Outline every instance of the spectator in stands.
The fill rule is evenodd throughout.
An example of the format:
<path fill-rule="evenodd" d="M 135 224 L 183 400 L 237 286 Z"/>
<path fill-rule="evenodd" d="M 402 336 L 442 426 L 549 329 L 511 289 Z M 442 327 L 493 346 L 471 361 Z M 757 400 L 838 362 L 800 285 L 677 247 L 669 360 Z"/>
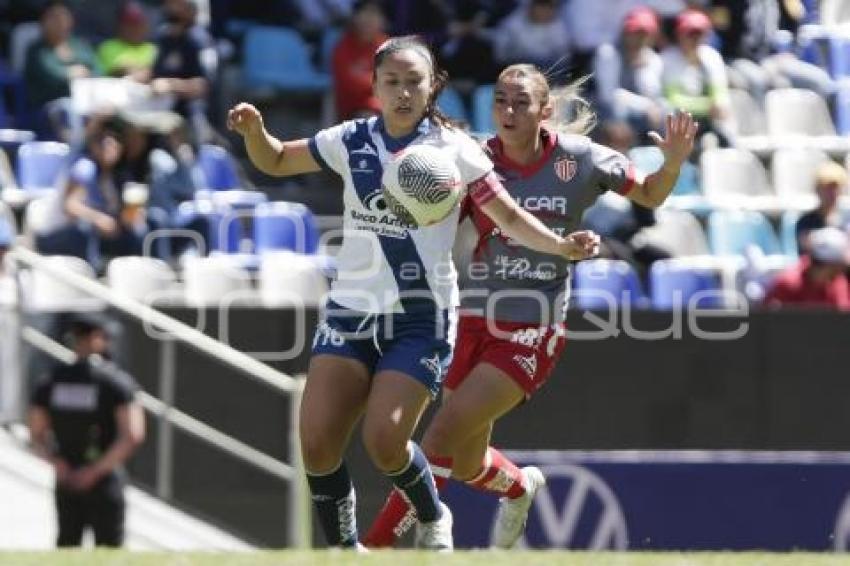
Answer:
<path fill-rule="evenodd" d="M 211 80 L 214 73 L 215 54 L 211 38 L 205 30 L 196 24 L 198 0 L 163 0 L 163 16 L 166 21 L 157 38 L 157 56 L 154 64 L 151 85 L 154 92 L 161 95 L 166 94 L 175 96 L 177 100 L 174 110 L 185 118 L 189 124 L 196 143 L 204 143 L 212 137 L 212 131 L 206 116 L 206 102 L 211 86 Z"/>
<path fill-rule="evenodd" d="M 522 5 L 501 24 L 496 32 L 494 44 L 494 56 L 500 67 L 521 62 L 534 64 L 543 70 L 551 70 L 555 75 L 554 79 L 566 79 L 562 75 L 566 71 L 570 53 L 570 40 L 563 22 L 558 17 L 558 0 L 531 0 L 528 4 Z"/>
<path fill-rule="evenodd" d="M 356 2 L 349 0 L 289 0 L 297 13 L 296 19 L 299 29 L 310 34 L 322 31 L 330 27 L 337 27 L 344 23 L 353 13 L 353 6 Z"/>
<path fill-rule="evenodd" d="M 58 547 L 80 546 L 85 527 L 92 527 L 97 546 L 121 546 L 124 539 L 125 504 L 123 491 L 125 482 L 123 465 L 145 439 L 145 422 L 143 409 L 135 398 L 138 387 L 131 376 L 108 361 L 110 344 L 105 321 L 92 314 L 76 315 L 71 325 L 70 333 L 76 358 L 74 364 L 57 367 L 34 390 L 28 419 L 33 449 L 52 465 L 56 478 L 55 498 L 59 530 L 57 542 Z"/>
<path fill-rule="evenodd" d="M 638 5 L 645 3 L 634 0 L 567 0 L 561 9 L 560 15 L 572 44 L 571 58 L 573 73 L 577 75 L 588 74 L 592 69 L 592 61 L 597 48 L 606 43 L 615 43 L 621 28 L 621 23 L 628 12 Z"/>
<path fill-rule="evenodd" d="M 72 115 L 70 103 L 70 82 L 75 79 L 97 75 L 97 66 L 94 52 L 85 41 L 73 35 L 74 25 L 74 17 L 67 5 L 59 0 L 50 0 L 40 14 L 41 38 L 32 45 L 27 52 L 25 72 L 25 82 L 31 107 L 40 112 L 39 132 L 44 136 L 52 137 L 66 125 L 81 131 L 77 118 Z M 47 122 L 48 116 L 60 123 L 52 128 Z"/>
<path fill-rule="evenodd" d="M 493 60 L 493 32 L 491 28 L 496 22 L 486 0 L 468 0 L 457 3 L 454 16 L 448 26 L 448 38 L 440 52 L 445 68 L 454 82 L 465 81 L 472 83 L 469 87 L 479 84 L 490 84 L 495 82 L 499 70 Z"/>
<path fill-rule="evenodd" d="M 372 83 L 373 69 L 373 57 L 376 50 L 388 38 L 384 32 L 385 18 L 381 3 L 377 0 L 360 0 L 354 5 L 352 18 L 349 27 L 334 49 L 332 56 L 332 67 L 337 115 L 338 119 L 345 120 L 377 113 L 380 108 L 379 102 L 374 95 Z"/>
<path fill-rule="evenodd" d="M 663 68 L 661 58 L 652 48 L 659 29 L 657 16 L 650 8 L 638 7 L 629 12 L 624 20 L 620 40 L 617 45 L 606 43 L 598 48 L 594 62 L 594 74 L 599 115 L 605 128 L 606 122 L 625 122 L 631 127 L 642 144 L 648 141 L 647 133 L 662 126 L 664 110 L 661 104 L 661 80 Z"/>
<path fill-rule="evenodd" d="M 793 3 L 774 0 L 712 0 L 713 14 L 718 25 L 716 30 L 721 42 L 720 53 L 729 64 L 730 82 L 735 86 L 748 91 L 761 102 L 769 89 L 788 87 L 803 88 L 815 91 L 824 98 L 832 96 L 836 89 L 836 84 L 825 70 L 799 59 L 790 51 L 777 53 L 775 47 L 777 35 L 779 31 L 782 12 L 779 5 Z"/>
<path fill-rule="evenodd" d="M 729 146 L 734 133 L 725 65 L 719 53 L 704 42 L 713 28 L 707 14 L 695 9 L 686 9 L 677 18 L 675 27 L 676 43 L 662 52 L 663 68 L 662 88 L 668 104 L 674 108 L 687 111 L 699 122 L 701 133 L 713 132 L 719 139 L 721 145 Z"/>
<path fill-rule="evenodd" d="M 809 255 L 802 257 L 797 265 L 780 274 L 765 297 L 764 304 L 770 306 L 799 305 L 804 306 L 821 306 L 835 308 L 842 310 L 850 310 L 850 284 L 846 273 L 850 251 L 846 233 L 834 227 L 827 227 L 812 231 L 808 238 L 809 248 Z"/>
<path fill-rule="evenodd" d="M 391 2 L 384 2 L 384 8 L 388 17 L 390 36 L 415 34 L 420 36 L 436 49 L 445 42 L 447 31 L 447 24 L 451 19 L 454 4 L 449 0 L 395 0 Z"/>
<path fill-rule="evenodd" d="M 820 203 L 817 208 L 801 216 L 796 225 L 796 233 L 799 251 L 802 255 L 810 252 L 809 236 L 812 231 L 831 226 L 845 230 L 850 228 L 850 214 L 837 207 L 840 194 L 845 191 L 848 184 L 848 175 L 844 167 L 832 161 L 827 161 L 818 168 L 816 175 L 816 192 Z"/>
<path fill-rule="evenodd" d="M 103 73 L 110 76 L 132 78 L 141 82 L 149 82 L 156 55 L 156 46 L 148 40 L 150 27 L 146 14 L 138 3 L 130 1 L 123 6 L 120 12 L 117 37 L 103 42 L 98 49 L 98 62 Z"/>
<path fill-rule="evenodd" d="M 155 227 L 146 214 L 148 191 L 144 186 L 120 182 L 117 168 L 124 152 L 124 147 L 119 135 L 112 129 L 100 127 L 93 129 L 86 144 L 86 154 L 78 159 L 71 168 L 67 185 L 62 197 L 62 209 L 69 221 L 67 225 L 37 239 L 37 247 L 42 253 L 72 255 L 86 259 L 98 270 L 101 266 L 101 255 L 112 257 L 128 255 L 142 255 L 144 237 Z"/>

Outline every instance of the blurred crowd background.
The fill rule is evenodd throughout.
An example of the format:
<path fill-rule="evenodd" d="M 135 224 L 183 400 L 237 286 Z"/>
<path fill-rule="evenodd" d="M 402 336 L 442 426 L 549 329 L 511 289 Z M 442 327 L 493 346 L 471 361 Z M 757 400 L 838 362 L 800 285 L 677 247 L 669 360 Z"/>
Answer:
<path fill-rule="evenodd" d="M 598 115 L 593 139 L 626 153 L 648 174 L 663 160 L 646 133 L 663 129 L 664 116 L 677 107 L 691 112 L 702 126 L 698 147 L 667 204 L 657 211 L 642 209 L 615 195 L 607 195 L 586 215 L 586 224 L 604 235 L 604 258 L 577 269 L 576 288 L 610 290 L 619 302 L 668 309 L 677 291 L 684 301 L 703 290 L 719 292 L 700 299 L 702 307 L 729 307 L 743 299 L 753 305 L 807 304 L 849 309 L 847 160 L 850 143 L 850 2 L 823 0 L 455 0 L 143 0 L 123 2 L 104 0 L 0 0 L 0 250 L 19 242 L 46 254 L 80 259 L 95 276 L 107 274 L 114 258 L 147 256 L 182 279 L 188 262 L 208 261 L 220 266 L 203 271 L 252 280 L 270 252 L 289 251 L 311 258 L 323 273 L 331 273 L 333 245 L 320 234 L 340 224 L 341 182 L 329 175 L 277 180 L 261 175 L 248 164 L 240 142 L 223 128 L 227 108 L 239 99 L 253 102 L 263 110 L 268 128 L 283 139 L 310 135 L 323 126 L 378 111 L 371 89 L 372 53 L 388 35 L 419 34 L 428 39 L 452 79 L 438 103 L 461 126 L 483 139 L 495 132 L 490 113 L 494 80 L 503 66 L 520 61 L 538 64 L 556 86 L 583 80 L 583 94 Z M 598 299 L 578 295 L 579 307 L 599 307 Z"/>

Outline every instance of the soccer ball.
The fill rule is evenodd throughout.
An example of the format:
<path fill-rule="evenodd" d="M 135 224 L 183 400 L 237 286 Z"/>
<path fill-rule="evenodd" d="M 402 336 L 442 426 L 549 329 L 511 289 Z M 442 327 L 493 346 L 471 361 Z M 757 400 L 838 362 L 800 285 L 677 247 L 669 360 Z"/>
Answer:
<path fill-rule="evenodd" d="M 438 223 L 447 217 L 457 204 L 461 193 L 462 182 L 460 173 L 454 162 L 448 158 L 443 151 L 431 145 L 413 145 L 396 154 L 384 167 L 382 178 L 382 189 L 385 201 L 392 212 L 404 222 L 414 227 L 422 227 Z"/>

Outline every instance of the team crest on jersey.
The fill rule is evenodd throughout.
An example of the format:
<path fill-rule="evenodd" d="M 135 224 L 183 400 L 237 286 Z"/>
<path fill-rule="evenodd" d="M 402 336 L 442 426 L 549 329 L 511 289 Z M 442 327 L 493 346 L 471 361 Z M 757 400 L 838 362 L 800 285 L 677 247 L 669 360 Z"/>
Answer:
<path fill-rule="evenodd" d="M 577 172 L 577 162 L 573 159 L 565 157 L 555 161 L 553 166 L 556 174 L 563 182 L 567 182 L 574 178 Z"/>

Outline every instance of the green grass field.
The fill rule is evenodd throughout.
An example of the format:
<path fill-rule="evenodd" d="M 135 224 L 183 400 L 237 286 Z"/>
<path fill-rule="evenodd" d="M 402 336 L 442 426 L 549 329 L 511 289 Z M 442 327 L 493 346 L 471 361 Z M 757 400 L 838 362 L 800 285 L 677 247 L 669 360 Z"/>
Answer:
<path fill-rule="evenodd" d="M 481 566 L 827 566 L 850 565 L 850 555 L 794 553 L 784 554 L 754 553 L 606 553 L 566 552 L 458 552 L 448 555 L 407 551 L 384 551 L 361 555 L 331 551 L 298 552 L 294 551 L 260 552 L 237 554 L 173 553 L 133 553 L 121 551 L 65 551 L 48 553 L 0 553 L 0 565 L 7 566 L 279 566 L 398 565 L 447 566 L 458 565 Z"/>

